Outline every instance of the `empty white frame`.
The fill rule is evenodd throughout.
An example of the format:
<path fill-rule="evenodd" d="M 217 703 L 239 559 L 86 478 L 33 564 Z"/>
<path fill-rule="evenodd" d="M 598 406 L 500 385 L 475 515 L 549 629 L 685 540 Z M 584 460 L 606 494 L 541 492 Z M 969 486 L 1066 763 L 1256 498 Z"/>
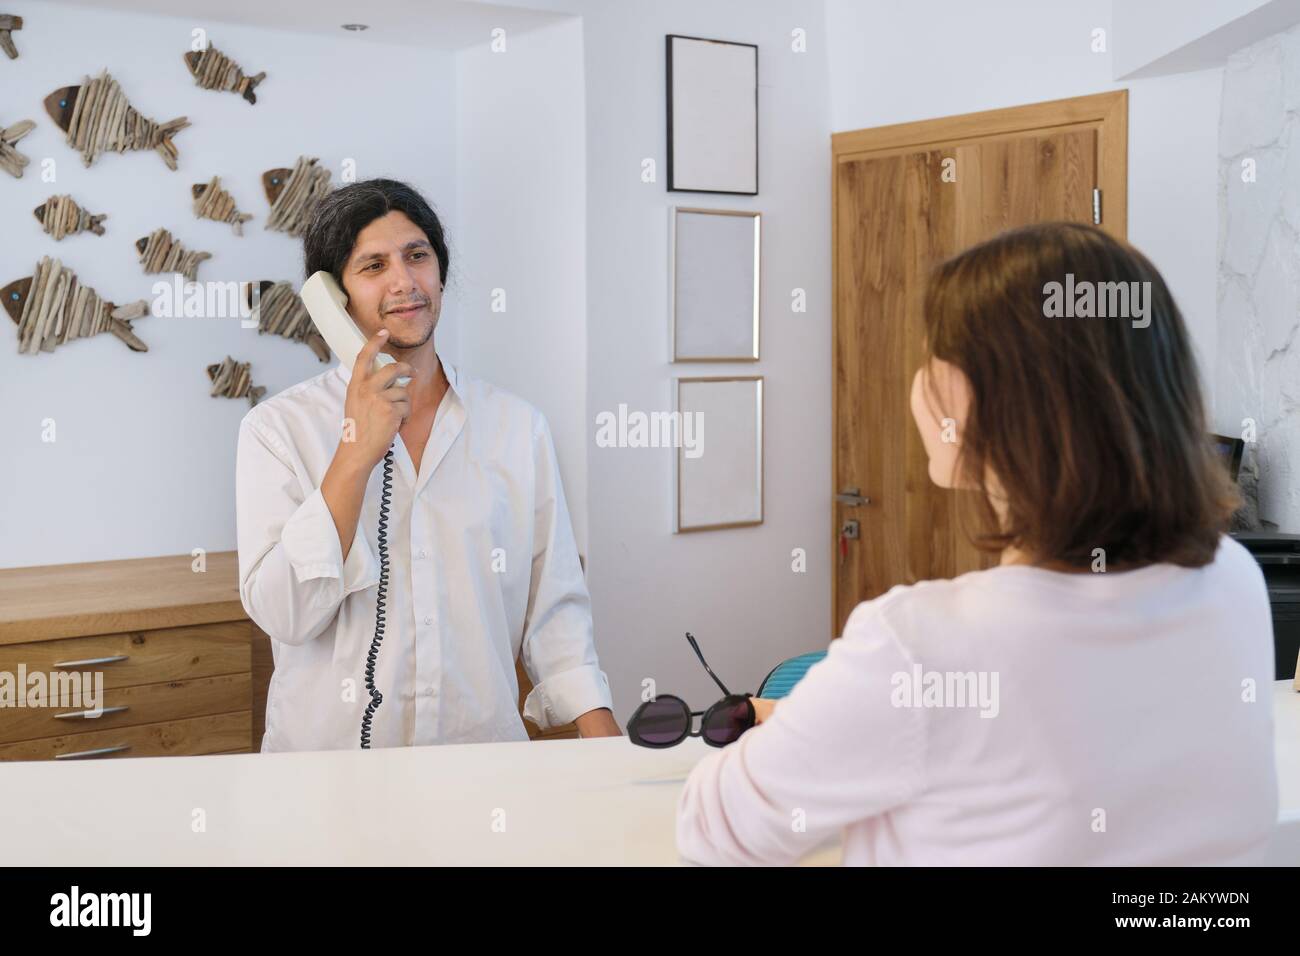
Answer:
<path fill-rule="evenodd" d="M 667 60 L 668 190 L 731 193 L 756 195 L 758 191 L 758 49 L 755 45 L 674 35 L 666 36 Z"/>
<path fill-rule="evenodd" d="M 759 360 L 761 231 L 761 213 L 746 211 L 675 207 L 670 210 L 670 326 L 672 361 L 755 361 Z"/>
<path fill-rule="evenodd" d="M 763 380 L 761 376 L 677 378 L 674 403 L 680 438 L 674 460 L 674 533 L 762 524 L 763 518 Z"/>

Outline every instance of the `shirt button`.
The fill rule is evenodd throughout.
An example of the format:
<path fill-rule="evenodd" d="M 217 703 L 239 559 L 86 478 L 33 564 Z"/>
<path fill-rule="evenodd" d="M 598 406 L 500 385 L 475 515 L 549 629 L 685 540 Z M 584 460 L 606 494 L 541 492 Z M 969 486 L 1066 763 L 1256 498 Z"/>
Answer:
<path fill-rule="evenodd" d="M 418 552 L 417 556 L 420 560 L 426 557 L 426 551 L 422 549 Z"/>
<path fill-rule="evenodd" d="M 433 621 L 432 616 L 426 616 L 424 619 L 424 625 L 431 625 Z"/>

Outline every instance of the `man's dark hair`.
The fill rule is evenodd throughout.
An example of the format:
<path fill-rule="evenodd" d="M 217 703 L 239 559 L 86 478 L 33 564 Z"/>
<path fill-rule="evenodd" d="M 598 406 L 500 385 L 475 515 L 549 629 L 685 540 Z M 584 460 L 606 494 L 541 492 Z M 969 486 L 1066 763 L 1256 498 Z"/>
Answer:
<path fill-rule="evenodd" d="M 382 178 L 376 178 L 345 185 L 326 195 L 317 206 L 303 236 L 305 276 L 309 277 L 318 271 L 328 271 L 342 287 L 342 270 L 353 250 L 358 234 L 372 222 L 392 211 L 401 211 L 424 232 L 439 262 L 442 284 L 448 280 L 449 253 L 442 225 L 436 214 L 420 193 L 406 183 Z"/>

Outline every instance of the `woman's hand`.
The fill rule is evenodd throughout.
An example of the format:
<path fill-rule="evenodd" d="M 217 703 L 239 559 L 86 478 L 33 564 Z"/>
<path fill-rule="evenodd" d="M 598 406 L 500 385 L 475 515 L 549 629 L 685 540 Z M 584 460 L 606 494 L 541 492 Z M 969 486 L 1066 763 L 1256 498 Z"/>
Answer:
<path fill-rule="evenodd" d="M 767 699 L 756 697 L 751 697 L 750 702 L 754 709 L 755 713 L 755 725 L 761 723 L 770 716 L 776 705 L 776 700 Z"/>

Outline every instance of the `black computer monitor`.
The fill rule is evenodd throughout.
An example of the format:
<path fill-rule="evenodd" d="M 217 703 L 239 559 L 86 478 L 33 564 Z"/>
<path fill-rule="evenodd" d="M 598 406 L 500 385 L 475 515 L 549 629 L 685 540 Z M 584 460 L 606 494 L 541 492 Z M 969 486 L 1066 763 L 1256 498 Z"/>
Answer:
<path fill-rule="evenodd" d="M 1216 434 L 1211 434 L 1212 444 L 1223 460 L 1233 482 L 1237 481 L 1245 444 L 1243 439 L 1230 437 Z"/>

